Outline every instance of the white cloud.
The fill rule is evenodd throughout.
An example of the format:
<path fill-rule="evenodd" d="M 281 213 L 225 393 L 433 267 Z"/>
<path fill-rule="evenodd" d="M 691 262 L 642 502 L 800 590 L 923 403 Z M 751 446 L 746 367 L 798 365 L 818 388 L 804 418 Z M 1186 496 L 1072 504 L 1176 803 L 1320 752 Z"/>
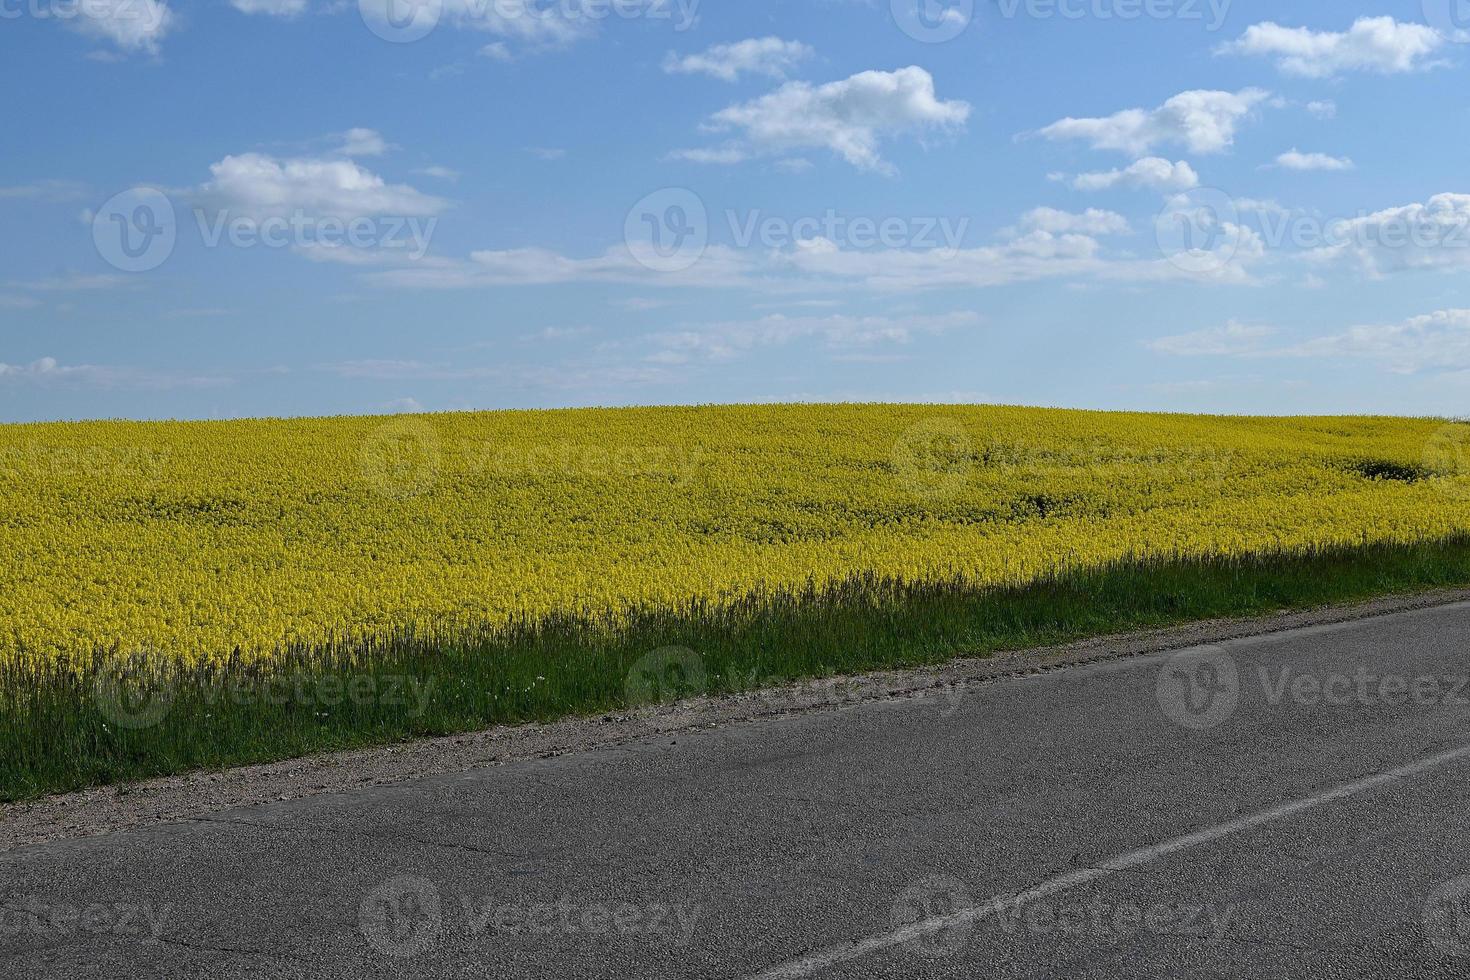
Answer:
<path fill-rule="evenodd" d="M 273 16 L 285 19 L 296 18 L 308 9 L 308 0 L 230 0 L 231 6 L 244 14 Z"/>
<path fill-rule="evenodd" d="M 76 15 L 62 20 L 68 27 L 86 36 L 110 42 L 123 52 L 151 55 L 158 55 L 160 41 L 176 26 L 177 17 L 163 0 L 90 0 L 74 6 Z"/>
<path fill-rule="evenodd" d="M 1306 253 L 1309 259 L 1319 263 L 1352 260 L 1371 276 L 1409 270 L 1470 269 L 1470 194 L 1445 193 L 1434 196 L 1427 203 L 1414 203 L 1332 223 L 1326 229 L 1327 244 Z"/>
<path fill-rule="evenodd" d="M 682 364 L 694 361 L 724 361 L 758 348 L 784 345 L 811 338 L 820 339 L 828 350 L 853 350 L 888 344 L 909 344 L 917 335 L 939 333 L 954 329 L 978 327 L 983 321 L 976 313 L 966 311 L 930 316 L 910 316 L 900 317 L 835 315 L 823 316 L 792 316 L 773 314 L 753 320 L 710 323 L 675 331 L 650 334 L 647 339 L 657 348 L 646 359 L 665 365 Z"/>
<path fill-rule="evenodd" d="M 120 388 L 155 390 L 214 387 L 231 383 L 231 379 L 215 376 L 158 374 L 127 367 L 96 365 L 64 365 L 52 357 L 44 357 L 26 364 L 18 365 L 0 363 L 0 384 L 28 383 L 45 385 L 65 384 L 107 389 Z"/>
<path fill-rule="evenodd" d="M 1175 163 L 1160 157 L 1149 157 L 1137 161 L 1126 168 L 1108 171 L 1079 174 L 1072 182 L 1074 189 L 1085 191 L 1105 190 L 1120 186 L 1171 191 L 1189 190 L 1199 185 L 1199 176 L 1187 162 L 1182 161 Z"/>
<path fill-rule="evenodd" d="M 666 159 L 713 165 L 730 165 L 742 162 L 750 158 L 750 153 L 745 149 L 737 145 L 728 145 L 717 148 L 693 148 L 671 151 Z"/>
<path fill-rule="evenodd" d="M 46 179 L 22 185 L 0 186 L 0 199 L 22 199 L 54 203 L 75 200 L 85 196 L 86 186 L 80 182 L 57 179 Z"/>
<path fill-rule="evenodd" d="M 663 67 L 665 72 L 673 74 L 705 74 L 729 82 L 735 82 L 741 74 L 756 74 L 776 78 L 784 78 L 791 69 L 814 54 L 814 49 L 801 42 L 784 40 L 778 37 L 771 36 L 725 44 L 717 44 L 700 53 L 680 57 L 672 52 L 666 57 Z"/>
<path fill-rule="evenodd" d="M 566 158 L 566 150 L 562 148 L 548 147 L 527 147 L 526 151 L 538 159 L 548 162 L 560 160 Z"/>
<path fill-rule="evenodd" d="M 128 278 L 115 274 L 95 274 L 87 275 L 74 272 L 37 280 L 14 280 L 4 284 L 9 288 L 42 292 L 71 292 L 90 291 L 114 288 L 128 283 Z"/>
<path fill-rule="evenodd" d="M 1055 234 L 1074 233 L 1097 236 L 1102 235 L 1125 234 L 1131 230 L 1129 223 L 1124 216 L 1115 212 L 1097 209 L 1089 209 L 1079 214 L 1046 207 L 1039 207 L 1028 212 L 1022 217 L 1021 226 L 1027 230 L 1040 230 Z"/>
<path fill-rule="evenodd" d="M 1304 153 L 1294 148 L 1276 157 L 1276 165 L 1288 170 L 1299 171 L 1343 171 L 1353 169 L 1355 165 L 1351 159 L 1343 157 L 1335 157 L 1318 152 Z"/>
<path fill-rule="evenodd" d="M 1038 134 L 1050 140 L 1082 139 L 1096 149 L 1117 150 L 1142 156 L 1158 145 L 1181 144 L 1195 154 L 1219 153 L 1233 145 L 1237 128 L 1256 108 L 1270 98 L 1270 93 L 1260 89 L 1251 88 L 1235 92 L 1197 90 L 1180 93 L 1154 109 L 1128 109 L 1103 118 L 1066 118 L 1041 129 Z"/>
<path fill-rule="evenodd" d="M 884 136 L 914 131 L 948 131 L 963 127 L 971 108 L 963 101 L 942 101 L 936 98 L 934 80 L 926 70 L 913 66 L 892 72 L 866 71 L 843 80 L 815 86 L 806 82 L 791 82 L 760 98 L 716 112 L 706 128 L 715 132 L 739 131 L 743 143 L 712 152 L 731 160 L 744 156 L 824 147 L 858 168 L 888 173 L 895 169 L 880 157 L 879 146 Z"/>
<path fill-rule="evenodd" d="M 1215 356 L 1238 355 L 1259 351 L 1262 341 L 1276 332 L 1272 327 L 1245 324 L 1232 320 L 1225 325 L 1184 334 L 1163 337 L 1150 342 L 1145 346 L 1154 351 L 1179 356 Z"/>
<path fill-rule="evenodd" d="M 380 156 L 392 148 L 377 131 L 366 128 L 352 128 L 339 135 L 340 144 L 335 151 L 336 154 L 349 157 Z"/>
<path fill-rule="evenodd" d="M 405 185 L 391 184 L 351 160 L 302 158 L 280 159 L 257 153 L 246 153 L 227 157 L 210 166 L 212 178 L 199 189 L 199 196 L 209 205 L 255 217 L 290 214 L 296 212 L 344 218 L 385 215 L 408 217 L 436 215 L 448 207 L 448 202 Z"/>
<path fill-rule="evenodd" d="M 1338 109 L 1336 102 L 1331 100 L 1317 100 L 1306 103 L 1305 107 L 1309 113 L 1320 119 L 1332 119 L 1336 117 Z"/>
<path fill-rule="evenodd" d="M 433 165 L 414 171 L 417 173 L 437 179 L 449 181 L 457 181 L 460 176 L 459 172 L 443 166 Z"/>
<path fill-rule="evenodd" d="M 661 288 L 735 289 L 776 294 L 847 293 L 857 288 L 882 293 L 941 288 L 980 288 L 1043 280 L 1086 280 L 1141 283 L 1185 281 L 1244 285 L 1254 282 L 1249 268 L 1266 254 L 1262 238 L 1249 228 L 1228 224 L 1213 230 L 1211 249 L 1189 257 L 1194 262 L 1179 265 L 1165 257 L 1141 258 L 1125 251 L 1109 256 L 1096 236 L 1125 233 L 1128 222 L 1120 215 L 1095 209 L 1078 215 L 1043 207 L 1025 215 L 1021 228 L 1006 231 L 1002 243 L 972 248 L 846 248 L 824 237 L 807 238 L 787 248 L 741 250 L 712 244 L 690 268 L 677 272 L 660 272 L 660 259 L 650 244 L 618 245 L 590 258 L 575 258 L 542 248 L 473 252 L 467 260 L 431 258 L 367 274 L 370 282 L 400 288 L 448 289 L 553 285 L 577 282 L 619 283 Z"/>
<path fill-rule="evenodd" d="M 519 49 L 534 52 L 565 48 L 597 33 L 597 20 L 589 16 L 575 4 L 541 2 L 533 0 L 443 0 L 444 21 L 458 27 L 487 32 L 515 42 Z M 514 57 L 516 51 L 501 41 L 499 45 L 507 57 Z"/>
<path fill-rule="evenodd" d="M 1287 74 L 1311 78 L 1327 78 L 1354 71 L 1393 74 L 1422 70 L 1435 66 L 1428 59 L 1446 43 L 1445 38 L 1433 28 L 1422 24 L 1399 22 L 1390 16 L 1358 18 L 1347 32 L 1318 32 L 1305 28 L 1288 28 L 1269 21 L 1251 26 L 1240 39 L 1222 46 L 1222 52 L 1275 58 L 1279 70 Z"/>
<path fill-rule="evenodd" d="M 1277 352 L 1281 356 L 1311 357 L 1330 356 L 1352 357 L 1372 361 L 1394 374 L 1413 374 L 1434 371 L 1456 371 L 1470 369 L 1470 309 L 1449 309 L 1411 318 L 1399 324 L 1355 326 L 1340 334 L 1317 338 Z"/>

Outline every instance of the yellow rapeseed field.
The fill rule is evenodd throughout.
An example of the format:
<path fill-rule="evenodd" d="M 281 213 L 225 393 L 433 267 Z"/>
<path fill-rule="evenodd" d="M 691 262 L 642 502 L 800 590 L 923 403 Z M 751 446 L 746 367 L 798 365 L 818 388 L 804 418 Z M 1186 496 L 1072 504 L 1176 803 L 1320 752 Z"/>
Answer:
<path fill-rule="evenodd" d="M 56 659 L 112 649 L 196 659 L 384 635 L 406 628 L 435 631 L 559 612 L 613 613 L 629 604 L 676 604 L 869 571 L 913 580 L 960 574 L 983 583 L 1021 582 L 1046 572 L 1137 556 L 1226 554 L 1436 537 L 1470 529 L 1470 482 L 1459 453 L 1470 426 L 1440 421 L 1375 418 L 1256 419 L 1096 413 L 1016 408 L 842 405 L 594 410 L 209 423 L 84 423 L 0 426 L 3 563 L 0 567 L 0 657 L 22 650 Z"/>

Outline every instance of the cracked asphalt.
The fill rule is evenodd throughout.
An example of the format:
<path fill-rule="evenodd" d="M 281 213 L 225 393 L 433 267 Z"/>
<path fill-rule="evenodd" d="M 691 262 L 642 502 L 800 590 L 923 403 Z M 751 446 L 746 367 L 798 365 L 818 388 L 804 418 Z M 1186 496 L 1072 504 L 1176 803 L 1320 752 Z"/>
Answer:
<path fill-rule="evenodd" d="M 1464 603 L 1224 642 L 1213 648 L 1128 658 L 844 708 L 648 738 L 633 744 L 238 809 L 90 838 L 39 843 L 0 854 L 0 975 L 22 978 L 308 977 L 743 978 L 761 975 L 855 977 L 1463 977 L 1470 966 L 1470 756 L 1376 782 L 1365 778 L 1470 745 L 1470 606 Z M 1030 901 L 1010 897 L 1132 853 L 1146 856 Z M 802 961 L 918 925 L 937 927 L 816 968 Z M 1257 823 L 1240 821 L 1302 800 L 1312 804 Z M 1356 780 L 1370 788 L 1333 795 Z"/>

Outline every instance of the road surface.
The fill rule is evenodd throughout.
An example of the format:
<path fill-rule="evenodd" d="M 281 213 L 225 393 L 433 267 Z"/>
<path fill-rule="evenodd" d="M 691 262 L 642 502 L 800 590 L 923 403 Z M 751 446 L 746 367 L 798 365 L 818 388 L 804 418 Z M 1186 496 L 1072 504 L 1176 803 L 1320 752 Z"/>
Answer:
<path fill-rule="evenodd" d="M 251 808 L 96 838 L 31 846 L 0 855 L 0 975 L 18 977 L 504 978 L 1053 977 L 1451 977 L 1470 973 L 1470 604 L 1460 604 L 1047 673 L 972 688 L 656 739 L 636 745 Z"/>

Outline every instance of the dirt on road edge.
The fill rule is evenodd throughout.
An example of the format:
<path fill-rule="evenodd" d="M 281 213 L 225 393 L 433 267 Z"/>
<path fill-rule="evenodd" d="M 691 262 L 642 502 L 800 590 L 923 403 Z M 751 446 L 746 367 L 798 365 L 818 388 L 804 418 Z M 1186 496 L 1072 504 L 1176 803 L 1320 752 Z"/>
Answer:
<path fill-rule="evenodd" d="M 682 731 L 747 723 L 774 716 L 839 709 L 864 702 L 932 694 L 1039 672 L 1425 608 L 1470 600 L 1470 588 L 1377 599 L 1352 605 L 1281 613 L 1251 619 L 1215 620 L 951 662 L 923 669 L 875 672 L 741 694 L 703 697 L 621 713 L 519 726 L 213 772 L 205 772 L 88 790 L 0 808 L 0 853 L 27 845 L 91 836 L 188 819 L 228 809 L 387 784 L 626 744 Z"/>

